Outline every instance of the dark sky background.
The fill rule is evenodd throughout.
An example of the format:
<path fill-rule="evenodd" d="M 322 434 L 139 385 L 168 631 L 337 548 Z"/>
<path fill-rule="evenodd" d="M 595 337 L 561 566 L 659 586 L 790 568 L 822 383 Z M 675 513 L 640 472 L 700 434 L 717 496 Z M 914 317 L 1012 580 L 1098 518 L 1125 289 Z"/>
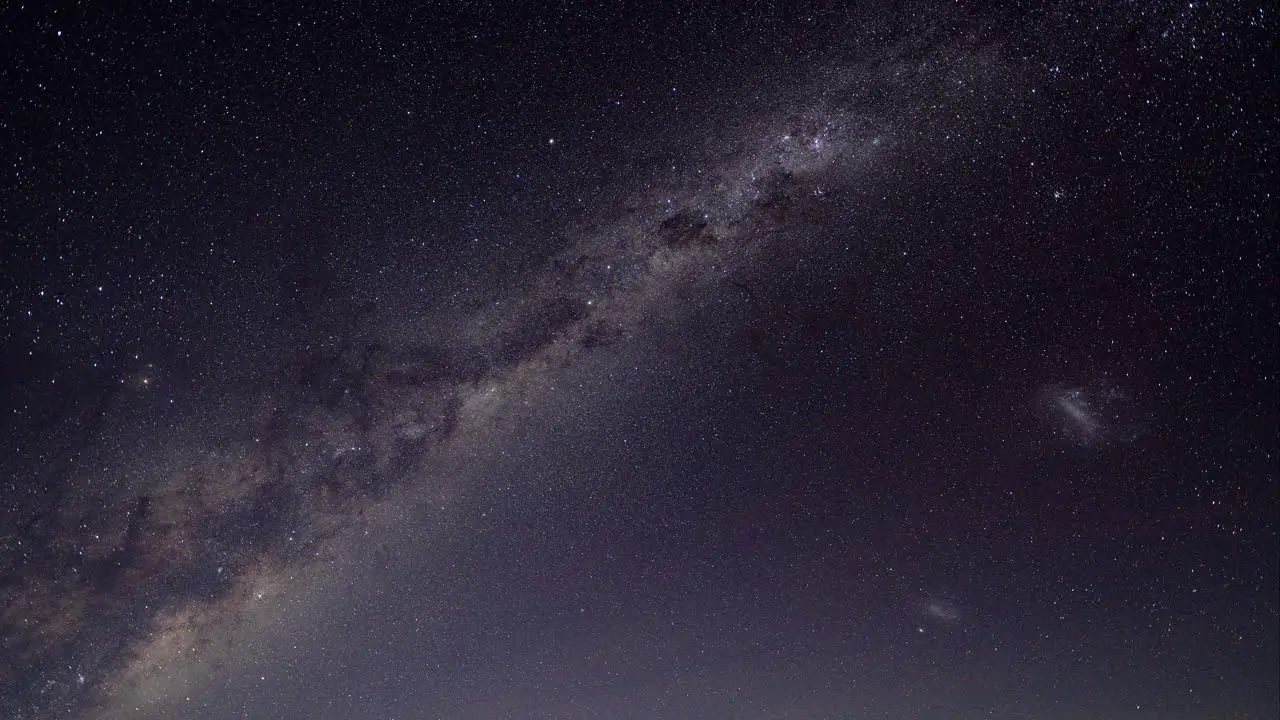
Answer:
<path fill-rule="evenodd" d="M 1221 2 L 932 3 L 867 4 L 325 4 L 319 8 L 29 3 L 0 5 L 0 716 L 7 718 L 531 718 L 562 719 L 1272 718 L 1280 714 L 1278 492 L 1275 20 L 1260 6 Z"/>

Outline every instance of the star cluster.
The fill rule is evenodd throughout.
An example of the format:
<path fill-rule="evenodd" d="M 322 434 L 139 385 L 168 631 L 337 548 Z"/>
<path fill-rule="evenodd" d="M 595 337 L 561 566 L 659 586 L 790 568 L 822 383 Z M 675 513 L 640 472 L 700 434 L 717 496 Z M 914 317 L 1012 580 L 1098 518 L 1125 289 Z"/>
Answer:
<path fill-rule="evenodd" d="M 1271 717 L 1280 711 L 1276 494 L 1274 143 L 1265 60 L 1274 23 L 1261 9 L 1214 3 L 1048 3 L 1036 9 L 915 2 L 883 9 L 817 4 L 514 7 L 405 5 L 123 10 L 79 5 L 6 8 L 0 84 L 4 445 L 0 465 L 0 715 L 17 718 L 454 718 Z"/>

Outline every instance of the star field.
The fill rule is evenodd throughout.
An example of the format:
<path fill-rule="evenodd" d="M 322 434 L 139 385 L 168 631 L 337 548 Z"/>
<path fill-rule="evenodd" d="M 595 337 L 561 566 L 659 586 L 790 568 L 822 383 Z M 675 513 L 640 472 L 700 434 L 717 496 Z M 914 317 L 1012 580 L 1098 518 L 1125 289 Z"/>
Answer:
<path fill-rule="evenodd" d="M 16 718 L 1268 718 L 1280 713 L 1280 546 L 1277 542 L 1276 268 L 1272 19 L 1262 8 L 1212 2 L 1102 3 L 910 3 L 876 8 L 827 4 L 356 5 L 121 9 L 76 3 L 4 7 L 0 73 L 0 364 L 0 716 Z"/>

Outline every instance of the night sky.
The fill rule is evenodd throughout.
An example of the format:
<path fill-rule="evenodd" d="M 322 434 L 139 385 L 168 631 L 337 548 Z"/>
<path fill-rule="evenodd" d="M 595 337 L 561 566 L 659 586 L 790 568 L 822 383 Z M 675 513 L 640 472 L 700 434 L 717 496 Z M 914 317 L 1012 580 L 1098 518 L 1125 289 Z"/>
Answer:
<path fill-rule="evenodd" d="M 1280 516 L 1277 374 L 1276 21 L 1263 5 L 1201 2 L 932 2 L 429 5 L 322 2 L 315 8 L 33 3 L 0 7 L 0 718 L 605 719 L 1268 719 L 1280 716 Z"/>

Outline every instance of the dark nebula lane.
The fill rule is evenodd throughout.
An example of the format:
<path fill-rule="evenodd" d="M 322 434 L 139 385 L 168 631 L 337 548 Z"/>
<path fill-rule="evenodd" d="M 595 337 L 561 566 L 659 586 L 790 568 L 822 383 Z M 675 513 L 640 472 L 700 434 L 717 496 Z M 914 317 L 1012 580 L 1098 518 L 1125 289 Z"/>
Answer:
<path fill-rule="evenodd" d="M 830 4 L 437 8 L 413 6 L 124 11 L 69 5 L 5 8 L 0 75 L 0 308 L 4 310 L 0 467 L 0 717 L 73 718 L 1270 718 L 1280 713 L 1274 200 L 1268 191 L 1275 148 L 1266 57 L 1275 23 L 1262 9 L 1214 3 L 1097 2 L 1010 8 L 918 2 L 858 10 Z"/>

